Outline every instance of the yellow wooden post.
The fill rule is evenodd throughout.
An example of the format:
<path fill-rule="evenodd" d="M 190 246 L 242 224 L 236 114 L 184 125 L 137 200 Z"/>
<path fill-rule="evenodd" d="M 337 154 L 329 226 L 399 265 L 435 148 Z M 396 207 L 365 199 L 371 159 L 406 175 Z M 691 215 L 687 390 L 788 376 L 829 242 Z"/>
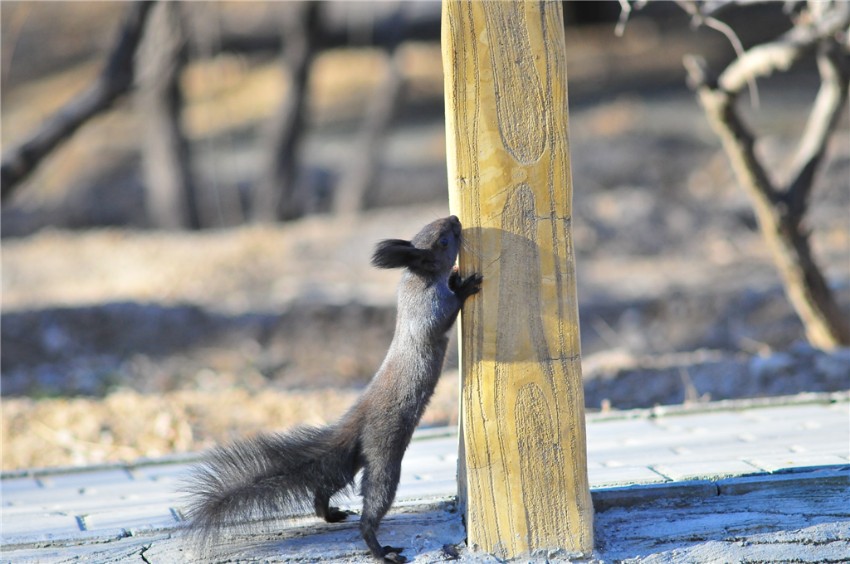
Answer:
<path fill-rule="evenodd" d="M 464 243 L 459 262 L 462 273 L 481 272 L 484 277 L 482 292 L 466 303 L 461 323 L 461 441 L 459 491 L 466 518 L 469 546 L 506 558 L 534 553 L 587 554 L 593 549 L 593 513 L 587 477 L 584 407 L 580 362 L 579 331 L 571 224 L 572 187 L 568 135 L 567 79 L 561 2 L 535 1 L 522 2 L 443 0 L 443 57 L 445 77 L 448 170 L 451 208 L 464 224 Z"/>

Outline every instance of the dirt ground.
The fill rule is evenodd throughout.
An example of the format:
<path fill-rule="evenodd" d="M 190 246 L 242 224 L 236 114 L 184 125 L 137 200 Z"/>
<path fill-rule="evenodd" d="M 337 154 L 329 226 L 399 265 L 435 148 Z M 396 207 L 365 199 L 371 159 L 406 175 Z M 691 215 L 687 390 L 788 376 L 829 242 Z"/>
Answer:
<path fill-rule="evenodd" d="M 417 45 L 408 52 L 419 99 L 389 135 L 378 206 L 353 219 L 319 215 L 277 226 L 233 226 L 193 233 L 166 233 L 144 229 L 133 110 L 129 104 L 92 124 L 45 166 L 2 215 L 2 469 L 74 465 L 196 451 L 217 442 L 263 430 L 332 420 L 352 402 L 380 362 L 393 333 L 396 272 L 371 269 L 368 256 L 379 239 L 411 236 L 424 224 L 447 213 L 442 116 L 432 111 L 440 93 L 439 57 L 433 46 Z M 575 185 L 573 226 L 577 257 L 585 391 L 588 407 L 613 409 L 850 388 L 850 350 L 825 353 L 808 347 L 755 226 L 754 217 L 681 74 L 666 82 L 605 84 L 611 68 L 667 50 L 682 49 L 645 32 L 632 38 L 629 57 L 580 44 L 572 54 L 570 135 Z M 201 178 L 217 186 L 240 183 L 256 164 L 262 119 L 275 106 L 273 62 L 246 69 L 230 59 L 190 70 L 188 122 L 195 138 Z M 846 311 L 850 309 L 850 126 L 845 112 L 815 192 L 808 220 L 816 255 Z M 345 77 L 330 70 L 318 79 L 318 108 L 305 151 L 308 169 L 322 170 L 345 158 L 356 132 L 326 92 L 341 88 L 327 76 L 360 84 L 344 91 L 366 98 L 382 58 L 368 49 L 358 54 L 330 54 L 320 62 L 328 69 L 350 68 Z M 762 109 L 746 110 L 748 119 L 767 134 L 758 147 L 781 178 L 817 85 L 810 71 L 761 82 Z M 38 120 L 56 100 L 56 80 L 78 84 L 94 66 L 84 61 L 64 74 L 30 81 L 3 97 L 4 144 Z M 457 396 L 456 353 L 449 353 L 446 372 L 422 424 L 455 424 Z M 213 101 L 192 92 L 191 76 L 202 83 L 219 76 L 218 101 L 227 100 L 229 110 L 212 120 Z M 595 44 L 622 49 L 607 34 Z M 24 101 L 42 100 L 41 114 Z"/>

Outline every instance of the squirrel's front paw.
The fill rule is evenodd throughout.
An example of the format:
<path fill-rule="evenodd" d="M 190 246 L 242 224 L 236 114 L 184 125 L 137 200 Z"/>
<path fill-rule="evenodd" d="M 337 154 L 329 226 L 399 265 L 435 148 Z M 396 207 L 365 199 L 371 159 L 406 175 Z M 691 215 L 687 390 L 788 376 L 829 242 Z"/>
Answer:
<path fill-rule="evenodd" d="M 480 287 L 484 277 L 477 273 L 471 275 L 463 279 L 455 269 L 449 277 L 449 288 L 463 301 L 470 296 L 476 294 L 480 291 Z"/>

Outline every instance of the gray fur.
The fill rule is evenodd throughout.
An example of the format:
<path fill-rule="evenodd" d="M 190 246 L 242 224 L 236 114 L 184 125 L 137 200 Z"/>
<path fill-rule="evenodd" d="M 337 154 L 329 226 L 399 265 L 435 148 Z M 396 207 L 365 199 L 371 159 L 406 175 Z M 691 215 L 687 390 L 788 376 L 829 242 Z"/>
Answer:
<path fill-rule="evenodd" d="M 381 268 L 406 268 L 398 289 L 398 310 L 395 334 L 385 360 L 360 398 L 336 424 L 320 428 L 300 428 L 286 434 L 269 434 L 213 449 L 196 469 L 187 489 L 191 497 L 188 510 L 190 529 L 203 553 L 208 554 L 222 529 L 252 520 L 313 507 L 317 515 L 331 522 L 344 519 L 347 514 L 329 506 L 330 497 L 351 485 L 357 472 L 362 469 L 361 492 L 364 500 L 360 523 L 361 533 L 373 556 L 384 561 L 405 562 L 400 549 L 380 545 L 376 537 L 377 528 L 395 498 L 403 454 L 438 381 L 448 341 L 447 335 L 467 297 L 480 291 L 481 275 L 460 278 L 454 267 L 460 243 L 461 225 L 455 215 L 427 224 L 411 241 L 385 240 L 377 246 L 372 263 Z"/>

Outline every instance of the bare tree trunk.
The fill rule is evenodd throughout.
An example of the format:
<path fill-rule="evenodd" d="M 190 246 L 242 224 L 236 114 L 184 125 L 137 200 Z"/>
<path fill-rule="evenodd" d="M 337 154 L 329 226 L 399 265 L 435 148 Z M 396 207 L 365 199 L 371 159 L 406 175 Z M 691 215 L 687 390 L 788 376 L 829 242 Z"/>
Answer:
<path fill-rule="evenodd" d="M 304 130 L 309 70 L 317 50 L 321 3 L 308 1 L 300 4 L 294 17 L 288 19 L 284 29 L 284 43 L 283 64 L 289 87 L 285 100 L 270 125 L 267 147 L 267 155 L 262 176 L 255 192 L 251 208 L 251 217 L 254 221 L 271 222 L 281 219 L 291 219 L 303 215 L 305 206 L 304 195 L 297 192 L 298 155 Z"/>
<path fill-rule="evenodd" d="M 399 46 L 404 37 L 406 17 L 404 6 L 399 6 L 392 19 L 396 22 L 393 35 L 390 39 L 387 73 L 376 91 L 352 148 L 352 154 L 343 174 L 334 198 L 334 212 L 338 214 L 354 214 L 373 204 L 377 190 L 376 182 L 380 168 L 383 152 L 383 141 L 393 119 L 396 115 L 404 97 L 405 79 L 403 72 L 403 52 Z"/>
<path fill-rule="evenodd" d="M 246 203 L 241 192 L 238 179 L 226 180 L 227 175 L 222 174 L 233 162 L 231 133 L 226 136 L 212 135 L 198 140 L 191 145 L 196 199 L 200 223 L 203 228 L 236 226 L 246 223 Z M 187 40 L 187 60 L 213 60 L 220 52 L 222 28 L 225 19 L 220 4 L 212 2 L 180 2 L 181 15 Z M 207 87 L 220 88 L 226 78 L 218 76 L 217 65 L 211 64 L 199 76 Z M 213 159 L 204 156 L 203 175 L 199 174 L 198 157 L 204 155 L 216 155 Z"/>
<path fill-rule="evenodd" d="M 353 214 L 369 207 L 374 203 L 377 191 L 376 183 L 382 160 L 384 139 L 391 123 L 397 113 L 404 96 L 405 80 L 402 67 L 402 51 L 396 47 L 389 55 L 387 74 L 379 86 L 373 98 L 352 148 L 352 153 L 334 198 L 334 212 L 338 214 Z"/>
<path fill-rule="evenodd" d="M 831 16 L 805 26 L 796 27 L 775 42 L 754 47 L 737 59 L 717 78 L 710 77 L 703 62 L 695 58 L 687 58 L 686 63 L 691 81 L 697 89 L 698 97 L 729 158 L 738 181 L 748 194 L 754 206 L 759 226 L 782 278 L 787 296 L 803 322 L 808 340 L 812 345 L 826 349 L 850 345 L 850 327 L 837 304 L 824 276 L 814 260 L 809 242 L 810 232 L 802 225 L 817 168 L 823 157 L 828 140 L 845 106 L 850 78 L 850 54 L 847 46 L 834 39 L 838 30 L 845 29 L 850 21 L 850 10 L 841 5 Z M 777 189 L 754 151 L 755 138 L 741 119 L 735 106 L 736 95 L 751 78 L 784 69 L 815 48 L 819 48 L 818 65 L 821 74 L 822 86 L 812 110 L 794 162 L 795 171 L 785 189 Z"/>
<path fill-rule="evenodd" d="M 137 98 L 137 109 L 143 117 L 143 166 L 146 188 L 146 203 L 149 219 L 157 227 L 167 229 L 201 228 L 197 196 L 191 173 L 189 147 L 180 122 L 183 100 L 179 82 L 181 72 L 186 62 L 186 35 L 181 16 L 179 3 L 166 2 L 160 4 L 154 14 L 139 53 L 139 78 L 140 86 Z"/>
<path fill-rule="evenodd" d="M 66 140 L 90 118 L 107 109 L 121 96 L 132 88 L 134 73 L 134 57 L 150 11 L 154 3 L 150 1 L 140 1 L 130 5 L 114 46 L 102 71 L 94 84 L 74 98 L 50 118 L 26 140 L 4 154 L 0 168 L 0 184 L 2 188 L 2 201 L 6 201 L 23 180 L 31 174 L 43 159 Z"/>

